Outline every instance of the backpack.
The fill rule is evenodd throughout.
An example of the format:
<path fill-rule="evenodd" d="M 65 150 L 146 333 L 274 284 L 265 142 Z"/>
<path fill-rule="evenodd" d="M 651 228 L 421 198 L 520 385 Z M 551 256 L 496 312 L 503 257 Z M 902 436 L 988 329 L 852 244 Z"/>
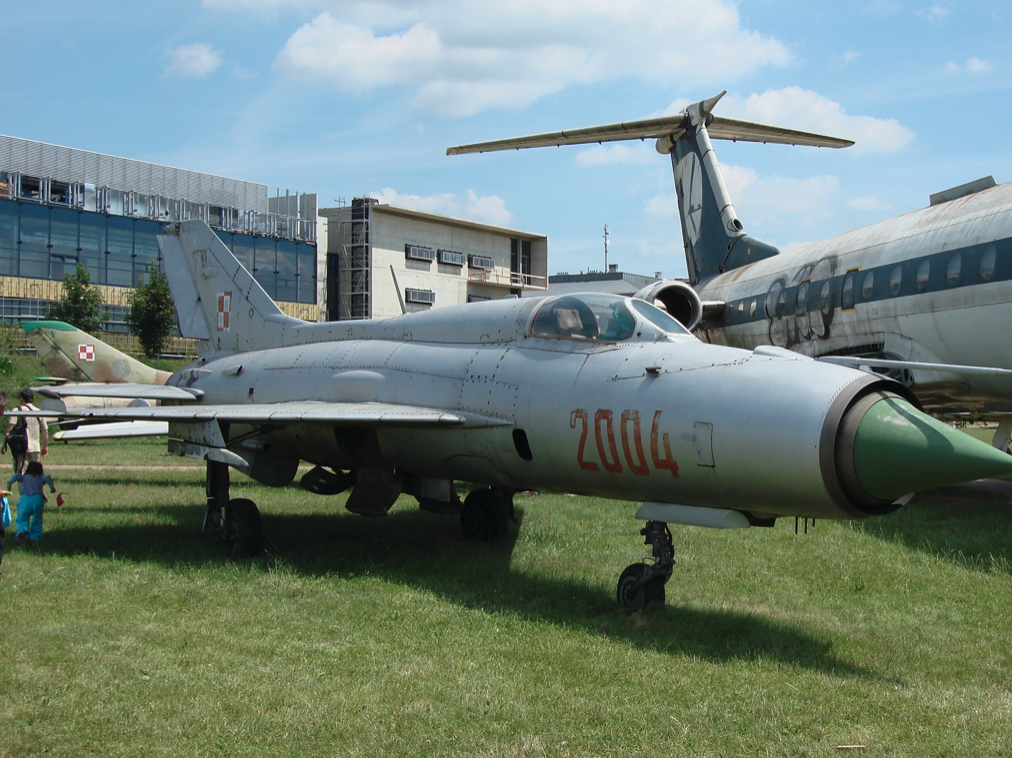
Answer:
<path fill-rule="evenodd" d="M 6 433 L 6 442 L 12 453 L 16 455 L 23 455 L 27 452 L 28 444 L 27 421 L 25 417 L 20 417 L 12 429 Z"/>

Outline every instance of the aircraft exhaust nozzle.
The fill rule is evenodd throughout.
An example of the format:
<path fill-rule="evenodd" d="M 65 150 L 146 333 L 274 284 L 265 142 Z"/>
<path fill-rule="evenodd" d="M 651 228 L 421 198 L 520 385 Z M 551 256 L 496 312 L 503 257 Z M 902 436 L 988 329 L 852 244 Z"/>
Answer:
<path fill-rule="evenodd" d="M 664 280 L 647 286 L 635 293 L 633 297 L 661 307 L 686 328 L 691 331 L 699 324 L 703 316 L 703 305 L 697 293 L 687 282 L 675 280 Z"/>
<path fill-rule="evenodd" d="M 862 396 L 846 411 L 837 428 L 834 456 L 838 484 L 849 501 L 867 516 L 888 512 L 898 507 L 897 500 L 907 494 L 989 477 L 1012 474 L 1012 456 L 1005 453 L 917 410 L 909 401 L 893 392 L 878 390 Z"/>

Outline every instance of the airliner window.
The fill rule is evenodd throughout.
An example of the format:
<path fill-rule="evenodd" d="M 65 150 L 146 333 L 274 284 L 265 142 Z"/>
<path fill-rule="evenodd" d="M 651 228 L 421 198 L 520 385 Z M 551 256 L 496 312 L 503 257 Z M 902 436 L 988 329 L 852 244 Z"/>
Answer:
<path fill-rule="evenodd" d="M 855 303 L 856 271 L 848 271 L 844 278 L 841 296 L 841 309 L 845 310 L 855 308 Z"/>
<path fill-rule="evenodd" d="M 642 300 L 632 299 L 629 302 L 634 310 L 643 318 L 666 332 L 678 334 L 689 334 L 688 330 L 679 322 L 667 313 L 656 307 Z"/>
<path fill-rule="evenodd" d="M 578 296 L 566 296 L 551 300 L 541 307 L 534 320 L 531 332 L 532 336 L 545 338 L 613 342 L 628 339 L 635 331 L 635 319 L 622 298 L 606 295 L 587 294 Z"/>
<path fill-rule="evenodd" d="M 918 289 L 921 290 L 925 290 L 929 282 L 930 270 L 930 260 L 924 260 L 919 266 L 916 280 Z"/>
<path fill-rule="evenodd" d="M 902 270 L 901 266 L 897 265 L 892 272 L 890 279 L 890 291 L 893 296 L 899 295 L 902 283 Z"/>
<path fill-rule="evenodd" d="M 994 245 L 988 245 L 982 257 L 980 267 L 981 278 L 986 281 L 991 279 L 994 273 L 996 261 L 996 250 Z"/>
<path fill-rule="evenodd" d="M 874 279 L 873 272 L 869 271 L 865 274 L 862 287 L 862 296 L 865 301 L 871 300 L 874 289 Z"/>
<path fill-rule="evenodd" d="M 765 305 L 765 310 L 767 318 L 772 319 L 782 317 L 786 298 L 782 282 L 777 281 L 771 287 L 767 295 Z"/>
<path fill-rule="evenodd" d="M 832 298 L 831 283 L 828 279 L 824 283 L 821 289 L 820 298 L 820 306 L 823 313 L 828 316 L 832 310 Z"/>
<path fill-rule="evenodd" d="M 959 283 L 961 264 L 961 257 L 959 253 L 955 253 L 951 258 L 948 264 L 946 273 L 948 284 L 951 286 L 955 286 Z"/>
<path fill-rule="evenodd" d="M 807 295 L 809 286 L 809 282 L 805 281 L 800 284 L 797 291 L 796 312 L 798 314 L 804 314 L 807 309 Z"/>

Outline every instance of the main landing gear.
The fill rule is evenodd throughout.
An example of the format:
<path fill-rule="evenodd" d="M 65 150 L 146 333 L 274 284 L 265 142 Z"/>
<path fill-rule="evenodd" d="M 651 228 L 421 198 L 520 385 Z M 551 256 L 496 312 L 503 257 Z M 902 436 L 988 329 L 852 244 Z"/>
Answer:
<path fill-rule="evenodd" d="M 207 465 L 206 490 L 207 506 L 201 532 L 212 531 L 227 552 L 238 555 L 255 555 L 263 550 L 263 537 L 260 513 L 254 502 L 244 498 L 229 499 L 229 469 L 227 464 L 208 460 Z"/>
<path fill-rule="evenodd" d="M 620 576 L 617 587 L 617 600 L 622 607 L 639 607 L 649 603 L 665 603 L 665 585 L 673 573 L 674 557 L 671 532 L 666 523 L 649 520 L 640 532 L 645 538 L 645 544 L 652 545 L 652 562 L 635 563 L 627 567 Z"/>
<path fill-rule="evenodd" d="M 476 539 L 488 542 L 493 542 L 507 533 L 508 521 L 516 521 L 513 503 L 513 492 L 503 488 L 491 487 L 471 491 L 464 501 L 460 516 L 462 534 L 465 539 Z"/>

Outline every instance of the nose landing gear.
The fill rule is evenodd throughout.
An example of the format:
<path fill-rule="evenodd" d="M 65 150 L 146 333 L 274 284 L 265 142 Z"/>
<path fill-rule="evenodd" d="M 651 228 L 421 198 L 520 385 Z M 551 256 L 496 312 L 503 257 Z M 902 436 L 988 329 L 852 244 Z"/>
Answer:
<path fill-rule="evenodd" d="M 649 603 L 665 603 L 665 585 L 672 575 L 674 558 L 671 532 L 666 523 L 657 521 L 649 521 L 639 533 L 645 537 L 645 544 L 652 545 L 652 562 L 635 563 L 627 567 L 620 576 L 617 587 L 617 602 L 624 607 L 639 607 Z"/>

